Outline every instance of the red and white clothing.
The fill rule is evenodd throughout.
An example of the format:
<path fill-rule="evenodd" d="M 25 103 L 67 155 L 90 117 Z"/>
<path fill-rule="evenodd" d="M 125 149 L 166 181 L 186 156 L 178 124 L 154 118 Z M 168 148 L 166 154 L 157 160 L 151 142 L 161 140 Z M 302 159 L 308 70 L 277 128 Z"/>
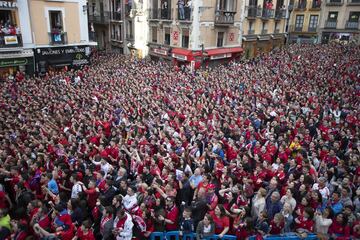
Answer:
<path fill-rule="evenodd" d="M 119 232 L 116 237 L 116 240 L 131 240 L 132 238 L 133 233 L 132 230 L 134 225 L 132 219 L 132 218 L 129 214 L 125 212 L 125 216 L 124 217 L 120 219 L 117 216 L 115 219 L 113 225 L 114 229 L 119 230 Z"/>

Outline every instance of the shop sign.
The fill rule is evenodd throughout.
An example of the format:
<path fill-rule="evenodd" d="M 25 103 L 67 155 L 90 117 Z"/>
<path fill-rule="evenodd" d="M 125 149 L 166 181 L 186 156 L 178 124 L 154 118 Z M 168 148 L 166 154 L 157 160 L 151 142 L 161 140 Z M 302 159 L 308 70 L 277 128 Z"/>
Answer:
<path fill-rule="evenodd" d="M 172 57 L 183 61 L 187 61 L 187 56 L 175 54 L 172 54 Z"/>
<path fill-rule="evenodd" d="M 15 59 L 4 59 L 0 60 L 0 67 L 19 66 L 22 65 L 26 65 L 28 64 L 28 60 L 25 58 L 17 58 Z"/>
<path fill-rule="evenodd" d="M 86 51 L 84 47 L 80 47 L 76 48 L 56 48 L 42 49 L 38 49 L 38 53 L 42 56 L 55 55 L 70 54 L 85 53 L 85 51 Z"/>
<path fill-rule="evenodd" d="M 173 34 L 173 39 L 174 41 L 178 41 L 179 36 L 179 32 L 178 31 L 174 31 Z"/>
<path fill-rule="evenodd" d="M 78 53 L 74 56 L 76 57 L 73 59 L 72 65 L 77 66 L 87 64 L 89 63 L 88 59 L 85 58 L 82 53 Z"/>
<path fill-rule="evenodd" d="M 0 8 L 12 9 L 17 8 L 17 2 L 5 1 L 0 1 Z"/>
<path fill-rule="evenodd" d="M 211 61 L 212 60 L 216 60 L 219 59 L 228 58 L 232 56 L 232 54 L 230 53 L 224 53 L 226 54 L 222 54 L 210 56 Z"/>
<path fill-rule="evenodd" d="M 4 36 L 5 45 L 11 45 L 15 44 L 14 45 L 18 44 L 18 39 L 16 35 L 11 35 L 9 36 Z"/>
<path fill-rule="evenodd" d="M 156 48 L 156 49 L 153 50 L 155 54 L 156 53 L 162 55 L 168 56 L 167 55 L 167 51 L 165 50 Z"/>

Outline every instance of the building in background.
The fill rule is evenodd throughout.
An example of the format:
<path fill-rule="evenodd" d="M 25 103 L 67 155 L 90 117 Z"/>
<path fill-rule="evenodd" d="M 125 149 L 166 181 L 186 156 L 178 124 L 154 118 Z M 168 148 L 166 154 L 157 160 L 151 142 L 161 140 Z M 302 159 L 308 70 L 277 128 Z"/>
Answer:
<path fill-rule="evenodd" d="M 111 6 L 111 0 L 89 0 L 87 4 L 88 4 L 88 16 L 89 26 L 88 24 L 89 38 L 92 40 L 97 42 L 97 46 L 99 50 L 108 50 L 111 48 L 110 43 L 110 20 L 112 15 L 110 10 Z"/>
<path fill-rule="evenodd" d="M 153 0 L 148 12 L 149 30 L 149 55 L 155 59 L 166 59 L 178 65 L 190 64 L 194 67 L 198 67 L 202 62 L 207 65 L 211 65 L 216 62 L 225 61 L 239 57 L 242 51 L 241 44 L 241 6 L 240 1 L 234 0 L 204 0 L 200 1 L 180 0 Z"/>
<path fill-rule="evenodd" d="M 290 3 L 292 9 L 293 9 L 289 22 L 289 31 L 288 35 L 289 39 L 289 43 L 318 43 L 318 25 L 319 27 L 321 8 L 322 4 L 321 0 L 292 0 Z"/>
<path fill-rule="evenodd" d="M 77 67 L 89 63 L 89 58 L 91 51 L 91 46 L 93 43 L 89 42 L 88 20 L 87 11 L 87 4 L 86 0 L 59 0 L 55 1 L 51 0 L 46 1 L 40 0 L 21 0 L 28 2 L 31 27 L 31 32 L 33 37 L 36 72 L 45 72 L 52 69 L 62 68 L 66 66 Z"/>
<path fill-rule="evenodd" d="M 325 1 L 321 10 L 321 17 L 319 33 L 321 37 L 321 43 L 338 42 L 347 43 L 351 42 L 360 43 L 360 30 L 359 26 L 360 10 L 360 0 L 325 0 Z"/>
<path fill-rule="evenodd" d="M 277 47 L 281 47 L 285 42 L 286 32 L 285 32 L 288 14 L 287 13 L 288 0 L 245 0 L 244 18 L 243 25 L 243 43 L 244 53 L 246 58 L 251 58 L 262 52 L 268 52 Z"/>
<path fill-rule="evenodd" d="M 20 0 L 18 1 L 1 1 L 0 10 L 0 77 L 6 77 L 10 75 L 16 74 L 17 71 L 25 72 L 30 74 L 34 74 L 34 59 L 32 34 L 30 24 L 30 17 L 28 9 L 27 1 Z"/>

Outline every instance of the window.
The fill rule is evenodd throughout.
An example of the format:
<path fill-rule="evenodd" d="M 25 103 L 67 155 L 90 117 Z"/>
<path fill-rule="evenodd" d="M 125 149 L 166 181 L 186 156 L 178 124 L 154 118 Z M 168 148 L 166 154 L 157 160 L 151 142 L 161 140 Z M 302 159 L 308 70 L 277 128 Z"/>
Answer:
<path fill-rule="evenodd" d="M 304 15 L 297 15 L 296 18 L 295 27 L 298 28 L 302 28 L 303 26 L 304 19 Z"/>
<path fill-rule="evenodd" d="M 222 10 L 231 12 L 235 12 L 236 10 L 236 0 L 218 0 L 218 3 L 217 10 Z"/>
<path fill-rule="evenodd" d="M 157 43 L 157 27 L 153 27 L 151 28 L 152 32 L 152 41 L 153 43 Z"/>
<path fill-rule="evenodd" d="M 170 33 L 170 28 L 165 28 L 165 29 L 164 44 L 166 45 L 170 45 L 171 34 Z"/>
<path fill-rule="evenodd" d="M 314 29 L 316 29 L 318 24 L 318 15 L 311 15 L 310 17 L 309 24 L 309 28 Z"/>
<path fill-rule="evenodd" d="M 223 47 L 224 43 L 224 32 L 218 32 L 217 41 L 217 47 Z"/>
<path fill-rule="evenodd" d="M 52 32 L 57 31 L 55 32 L 61 31 L 63 30 L 62 13 L 61 11 L 49 11 L 50 23 L 51 30 Z"/>
<path fill-rule="evenodd" d="M 133 25 L 131 20 L 128 20 L 127 23 L 127 37 L 129 38 L 133 38 Z"/>
<path fill-rule="evenodd" d="M 358 22 L 360 18 L 360 12 L 350 12 L 349 19 L 350 22 Z"/>
<path fill-rule="evenodd" d="M 267 34 L 268 33 L 267 30 L 267 24 L 268 23 L 264 22 L 262 24 L 262 33 L 260 34 Z"/>
<path fill-rule="evenodd" d="M 339 12 L 329 12 L 328 19 L 330 21 L 337 21 L 338 13 Z"/>
<path fill-rule="evenodd" d="M 257 8 L 257 0 L 249 0 L 249 6 L 256 6 Z"/>
<path fill-rule="evenodd" d="M 184 48 L 188 48 L 189 46 L 189 31 L 188 29 L 184 29 L 183 31 L 182 29 L 182 47 Z"/>
<path fill-rule="evenodd" d="M 279 31 L 278 26 L 279 28 L 279 26 L 278 22 L 275 22 L 274 31 L 274 33 L 278 33 Z"/>

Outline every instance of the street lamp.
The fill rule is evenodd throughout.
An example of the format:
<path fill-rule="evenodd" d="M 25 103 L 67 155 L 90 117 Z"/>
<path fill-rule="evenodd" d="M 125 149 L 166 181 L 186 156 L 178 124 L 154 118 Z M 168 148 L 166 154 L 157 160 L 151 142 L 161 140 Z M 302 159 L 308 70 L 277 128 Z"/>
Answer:
<path fill-rule="evenodd" d="M 289 7 L 288 5 L 288 10 L 287 25 L 287 33 L 288 31 L 287 45 L 289 44 L 291 37 L 291 32 L 289 24 L 291 16 L 291 14 L 293 10 L 294 5 L 293 7 L 294 2 L 290 2 Z"/>

